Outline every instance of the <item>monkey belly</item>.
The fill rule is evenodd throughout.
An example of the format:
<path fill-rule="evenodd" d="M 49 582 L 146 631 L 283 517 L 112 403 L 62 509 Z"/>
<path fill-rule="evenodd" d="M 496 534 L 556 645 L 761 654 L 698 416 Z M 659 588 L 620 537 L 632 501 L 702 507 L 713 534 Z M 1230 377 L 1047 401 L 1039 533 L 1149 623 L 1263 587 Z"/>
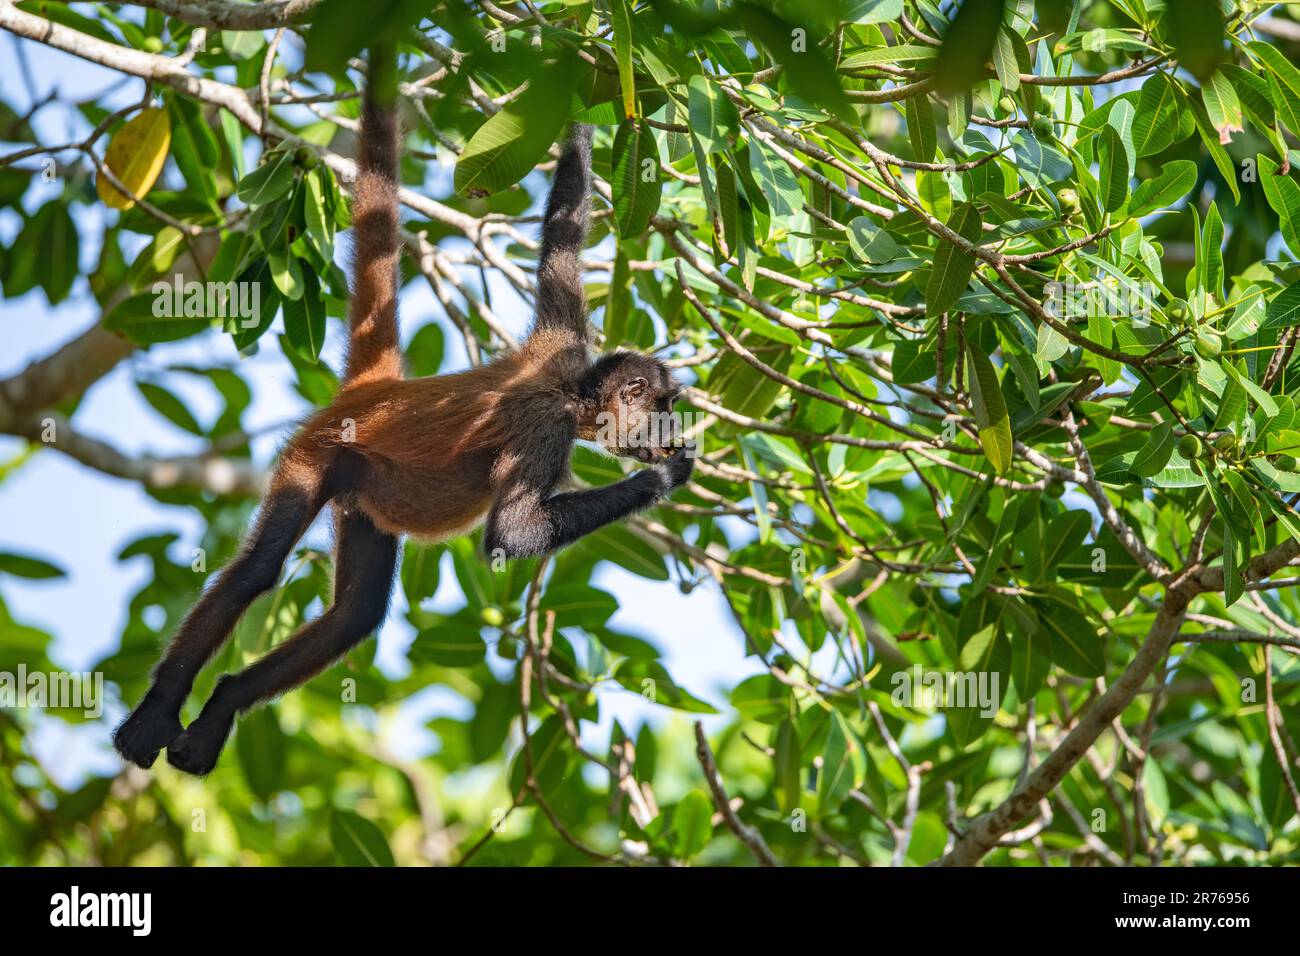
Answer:
<path fill-rule="evenodd" d="M 459 467 L 430 469 L 417 471 L 383 462 L 372 461 L 357 499 L 360 506 L 379 528 L 393 534 L 408 534 L 435 541 L 445 540 L 470 531 L 483 521 L 493 500 L 488 475 L 490 458 L 481 469 L 470 462 L 458 462 Z"/>

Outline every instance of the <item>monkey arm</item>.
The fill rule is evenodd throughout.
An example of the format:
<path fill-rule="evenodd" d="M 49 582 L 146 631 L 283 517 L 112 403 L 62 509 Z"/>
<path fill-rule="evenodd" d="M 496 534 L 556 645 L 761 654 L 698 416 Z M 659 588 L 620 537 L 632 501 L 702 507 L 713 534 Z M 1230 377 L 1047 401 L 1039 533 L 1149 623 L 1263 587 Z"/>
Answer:
<path fill-rule="evenodd" d="M 580 257 L 587 235 L 590 213 L 591 178 L 590 173 L 592 129 L 588 124 L 575 124 L 557 166 L 545 212 L 537 280 L 535 330 L 554 328 L 575 332 L 584 344 L 590 336 Z"/>
<path fill-rule="evenodd" d="M 612 485 L 542 498 L 530 492 L 507 492 L 489 514 L 484 542 L 489 555 L 500 551 L 506 558 L 524 558 L 545 554 L 570 543 L 606 525 L 654 504 L 672 489 L 667 480 L 655 465 Z"/>
<path fill-rule="evenodd" d="M 541 555 L 562 547 L 606 525 L 653 505 L 687 480 L 693 468 L 693 460 L 684 447 L 664 461 L 646 468 L 616 483 L 599 488 L 556 494 L 551 493 L 561 475 L 541 464 L 521 465 L 499 493 L 488 516 L 483 546 L 489 554 L 501 553 L 508 558 L 523 558 Z"/>

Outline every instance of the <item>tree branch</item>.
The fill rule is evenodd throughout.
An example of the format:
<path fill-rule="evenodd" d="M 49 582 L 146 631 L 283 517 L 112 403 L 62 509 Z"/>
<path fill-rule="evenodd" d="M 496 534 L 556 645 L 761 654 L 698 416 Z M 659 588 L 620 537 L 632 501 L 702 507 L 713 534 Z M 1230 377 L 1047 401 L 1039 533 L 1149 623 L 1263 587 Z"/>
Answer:
<path fill-rule="evenodd" d="M 1039 801 L 1054 789 L 1096 740 L 1127 707 L 1167 652 L 1183 621 L 1193 588 L 1179 587 L 1170 590 L 1143 644 L 1125 670 L 1053 751 L 1000 805 L 972 821 L 950 851 L 936 863 L 942 866 L 973 865 L 997 845 L 1000 838 L 1036 808 Z"/>
<path fill-rule="evenodd" d="M 697 758 L 702 768 L 716 807 L 726 825 L 751 852 L 762 866 L 775 867 L 780 865 L 757 829 L 744 823 L 739 818 L 732 807 L 701 721 L 696 721 L 694 725 Z"/>

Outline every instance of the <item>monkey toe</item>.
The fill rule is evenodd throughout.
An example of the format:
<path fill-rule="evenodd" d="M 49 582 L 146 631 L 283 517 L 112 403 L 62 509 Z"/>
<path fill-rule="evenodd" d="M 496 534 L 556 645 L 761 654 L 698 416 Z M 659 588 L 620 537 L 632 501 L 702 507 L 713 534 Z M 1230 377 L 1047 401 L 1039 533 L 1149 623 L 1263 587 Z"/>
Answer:
<path fill-rule="evenodd" d="M 204 776 L 214 769 L 234 721 L 230 718 L 216 718 L 202 715 L 167 747 L 167 760 L 172 767 L 192 775 Z"/>
<path fill-rule="evenodd" d="M 184 731 L 179 719 L 179 708 L 174 708 L 154 698 L 147 697 L 116 730 L 113 737 L 113 746 L 123 758 L 143 768 L 147 769 L 153 765 L 160 751 L 179 737 Z"/>

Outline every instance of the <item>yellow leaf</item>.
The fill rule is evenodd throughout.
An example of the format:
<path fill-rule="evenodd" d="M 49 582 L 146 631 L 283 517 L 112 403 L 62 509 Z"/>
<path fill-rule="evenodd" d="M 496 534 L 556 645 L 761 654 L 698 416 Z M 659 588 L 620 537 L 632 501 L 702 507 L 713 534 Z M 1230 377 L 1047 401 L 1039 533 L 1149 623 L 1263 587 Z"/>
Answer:
<path fill-rule="evenodd" d="M 146 196 L 162 171 L 169 150 L 171 133 L 169 115 L 165 109 L 147 108 L 127 123 L 111 138 L 105 157 L 105 165 L 136 198 Z M 96 190 L 102 201 L 110 207 L 126 211 L 136 201 L 122 192 L 101 174 L 97 179 Z"/>

